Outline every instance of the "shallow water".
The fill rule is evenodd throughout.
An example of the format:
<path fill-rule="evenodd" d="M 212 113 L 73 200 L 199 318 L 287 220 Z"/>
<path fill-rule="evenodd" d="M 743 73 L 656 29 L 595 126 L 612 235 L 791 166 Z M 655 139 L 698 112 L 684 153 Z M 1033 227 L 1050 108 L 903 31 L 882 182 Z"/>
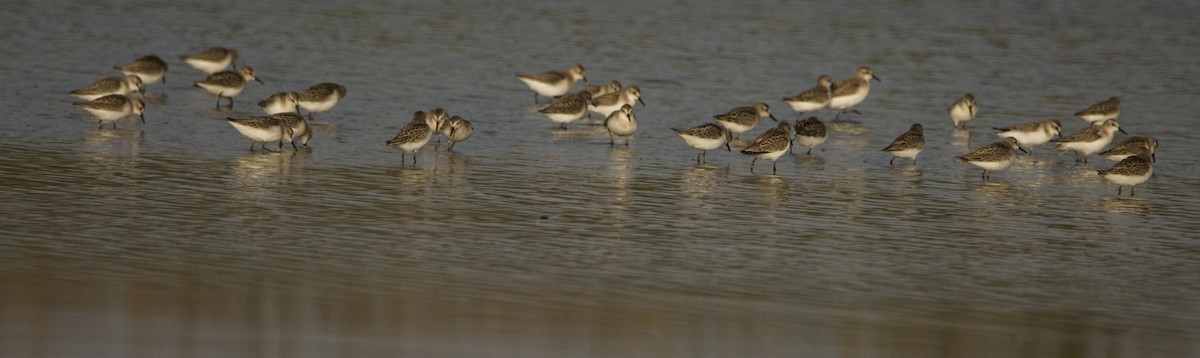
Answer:
<path fill-rule="evenodd" d="M 1131 356 L 1194 356 L 1200 353 L 1200 244 L 1197 217 L 1200 164 L 1186 153 L 1198 136 L 1191 130 L 1200 37 L 1196 4 L 1103 2 L 1084 7 L 1036 2 L 969 5 L 947 2 L 900 1 L 871 4 L 774 2 L 688 6 L 667 2 L 536 3 L 504 6 L 453 1 L 433 4 L 364 1 L 353 4 L 121 2 L 0 4 L 0 73 L 7 82 L 0 104 L 11 109 L 0 122 L 0 356 Z M 773 176 L 766 160 L 750 172 L 750 157 L 714 150 L 705 165 L 668 128 L 696 126 L 733 107 L 766 101 L 781 121 L 796 117 L 780 99 L 810 88 L 821 73 L 847 78 L 858 65 L 870 65 L 880 78 L 857 114 L 831 126 L 830 139 L 812 153 L 783 156 Z M 951 159 L 997 139 L 987 127 L 1058 117 L 1069 134 L 1085 125 L 1069 114 L 1112 95 L 1121 96 L 1123 128 L 1161 141 L 1154 176 L 1130 198 L 1094 174 L 1113 163 L 1094 156 L 1086 166 L 1043 145 L 985 183 L 977 169 Z M 535 111 L 532 95 L 513 75 L 569 66 L 584 63 L 591 83 L 621 82 L 640 86 L 647 105 L 635 108 L 641 127 L 628 147 L 612 147 L 595 121 L 559 129 Z M 332 111 L 319 115 L 310 149 L 254 153 L 223 118 L 260 114 L 256 103 L 273 93 L 327 81 L 346 84 L 349 95 Z M 171 65 L 166 84 L 149 85 L 147 121 L 100 129 L 66 92 L 115 73 L 110 68 L 152 52 Z M 175 57 L 215 45 L 234 47 L 263 78 L 236 98 L 234 110 L 215 110 L 213 97 L 189 85 L 204 76 Z M 399 150 L 383 145 L 417 111 L 438 107 L 475 122 L 476 135 L 450 152 L 435 144 L 401 166 Z M 878 151 L 917 121 L 926 127 L 927 146 L 915 165 Z M 978 97 L 982 114 L 964 131 L 952 130 L 945 108 L 966 91 Z M 740 140 L 746 142 L 772 124 L 769 120 Z"/>

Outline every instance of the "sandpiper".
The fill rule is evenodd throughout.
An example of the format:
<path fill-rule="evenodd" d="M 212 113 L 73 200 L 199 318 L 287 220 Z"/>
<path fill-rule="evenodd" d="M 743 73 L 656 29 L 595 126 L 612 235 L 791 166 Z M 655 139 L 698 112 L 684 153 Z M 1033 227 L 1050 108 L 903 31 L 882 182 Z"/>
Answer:
<path fill-rule="evenodd" d="M 336 83 L 327 82 L 314 85 L 299 94 L 298 105 L 308 111 L 309 120 L 313 120 L 315 113 L 319 113 L 327 111 L 333 108 L 346 94 L 346 87 Z"/>
<path fill-rule="evenodd" d="M 725 113 L 713 116 L 717 123 L 721 125 L 734 134 L 739 135 L 756 127 L 762 117 L 768 117 L 775 121 L 779 121 L 770 113 L 769 106 L 765 103 L 757 103 L 751 106 L 739 107 L 731 109 Z"/>
<path fill-rule="evenodd" d="M 989 171 L 995 171 L 1007 169 L 1016 161 L 1016 151 L 1019 149 L 1017 139 L 1013 137 L 1006 137 L 1002 141 L 993 143 L 979 148 L 968 154 L 956 158 L 958 161 L 972 164 L 983 169 L 981 177 L 984 180 L 990 179 L 990 175 Z"/>
<path fill-rule="evenodd" d="M 1106 180 L 1114 184 L 1118 184 L 1118 195 L 1121 195 L 1121 186 L 1130 186 L 1131 190 L 1131 196 L 1135 195 L 1134 188 L 1138 185 L 1148 180 L 1153 175 L 1153 168 L 1151 154 L 1148 149 L 1142 148 L 1136 155 L 1130 156 L 1123 159 L 1108 170 L 1099 170 L 1098 174 Z"/>
<path fill-rule="evenodd" d="M 643 105 L 645 105 L 641 98 L 641 92 L 639 87 L 634 84 L 619 91 L 613 92 L 598 96 L 593 96 L 588 107 L 589 111 L 605 116 L 619 110 L 625 105 L 633 106 L 635 102 L 639 102 Z"/>
<path fill-rule="evenodd" d="M 999 131 L 995 134 L 1001 138 L 1012 137 L 1016 138 L 1020 147 L 1031 153 L 1033 147 L 1043 144 L 1060 135 L 1061 131 L 1061 123 L 1057 120 L 1051 119 L 1049 120 L 1026 122 L 1003 128 L 995 127 L 993 129 Z"/>
<path fill-rule="evenodd" d="M 299 105 L 298 107 L 299 95 L 297 92 L 279 92 L 270 96 L 269 98 L 258 103 L 268 115 L 288 112 L 299 113 Z"/>
<path fill-rule="evenodd" d="M 162 59 L 155 55 L 147 55 L 136 59 L 127 65 L 121 66 L 113 66 L 114 69 L 120 71 L 126 75 L 136 75 L 142 80 L 143 84 L 148 84 L 160 81 L 165 84 L 165 75 L 169 67 Z"/>
<path fill-rule="evenodd" d="M 144 93 L 144 89 L 142 79 L 135 75 L 127 75 L 122 77 L 109 77 L 101 79 L 87 86 L 70 92 L 71 95 L 78 97 L 86 101 L 90 101 L 105 96 L 113 94 L 126 95 L 135 92 Z"/>
<path fill-rule="evenodd" d="M 856 110 L 853 110 L 852 107 L 862 102 L 868 95 L 870 88 L 870 80 L 882 81 L 879 77 L 875 76 L 870 68 L 865 66 L 857 67 L 855 76 L 851 78 L 840 79 L 833 83 L 831 90 L 831 100 L 829 106 L 839 112 L 833 121 L 837 121 L 841 115 L 849 111 L 858 114 L 862 114 Z"/>
<path fill-rule="evenodd" d="M 817 86 L 803 92 L 793 97 L 783 98 L 783 101 L 790 105 L 793 110 L 797 113 L 797 121 L 805 113 L 819 110 L 824 107 L 829 105 L 832 95 L 831 89 L 832 83 L 832 78 L 827 75 L 820 75 L 817 81 Z"/>
<path fill-rule="evenodd" d="M 751 172 L 753 172 L 755 162 L 760 158 L 773 160 L 773 174 L 777 173 L 777 159 L 784 154 L 790 149 L 791 145 L 792 126 L 784 120 L 775 127 L 768 130 L 755 139 L 752 143 L 741 151 L 741 153 L 754 156 L 751 167 Z"/>
<path fill-rule="evenodd" d="M 958 100 L 947 109 L 955 128 L 958 128 L 961 123 L 963 128 L 965 128 L 967 122 L 973 119 L 977 114 L 977 106 L 975 98 L 972 94 L 968 93 Z"/>
<path fill-rule="evenodd" d="M 124 95 L 113 94 L 94 99 L 90 101 L 74 103 L 74 106 L 82 108 L 86 110 L 98 119 L 99 126 L 102 127 L 104 122 L 112 122 L 114 130 L 116 127 L 116 121 L 134 115 L 138 115 L 145 124 L 144 113 L 145 105 L 143 101 L 139 99 L 132 99 Z"/>
<path fill-rule="evenodd" d="M 579 80 L 587 81 L 584 66 L 577 64 L 566 70 L 561 70 L 549 71 L 533 75 L 524 75 L 518 74 L 517 78 L 524 83 L 535 92 L 534 97 L 536 104 L 539 95 L 546 97 L 554 97 L 561 96 L 569 92 L 572 86 Z"/>
<path fill-rule="evenodd" d="M 1108 150 L 1099 153 L 1098 155 L 1102 156 L 1110 160 L 1119 161 L 1134 155 L 1143 150 L 1148 150 L 1152 161 L 1156 161 L 1155 155 L 1158 145 L 1157 140 L 1152 137 L 1132 136 Z"/>
<path fill-rule="evenodd" d="M 580 92 L 560 97 L 556 102 L 538 111 L 548 117 L 553 123 L 559 123 L 562 129 L 566 129 L 566 124 L 573 122 L 583 117 L 587 112 L 587 108 L 591 98 L 589 92 Z"/>
<path fill-rule="evenodd" d="M 449 143 L 447 151 L 453 151 L 453 148 L 456 143 L 467 140 L 472 134 L 474 129 L 472 123 L 458 116 L 453 116 L 440 125 L 442 135 L 446 137 Z"/>
<path fill-rule="evenodd" d="M 1105 121 L 1110 119 L 1115 120 L 1120 116 L 1120 99 L 1114 96 L 1106 100 L 1097 103 L 1090 106 L 1084 110 L 1074 114 L 1083 120 L 1088 122 L 1092 125 L 1097 126 L 1102 125 Z"/>
<path fill-rule="evenodd" d="M 795 123 L 795 141 L 800 145 L 808 148 L 807 154 L 811 154 L 811 149 L 825 142 L 827 138 L 827 133 L 825 125 L 816 117 L 810 117 L 799 122 Z"/>
<path fill-rule="evenodd" d="M 632 112 L 633 107 L 629 104 L 625 104 L 617 111 L 612 112 L 605 120 L 604 124 L 608 131 L 610 136 L 610 147 L 615 145 L 614 136 L 625 138 L 625 146 L 628 147 L 630 138 L 636 131 L 638 125 L 636 116 Z"/>
<path fill-rule="evenodd" d="M 292 138 L 293 134 L 291 127 L 281 124 L 279 118 L 274 116 L 252 116 L 242 119 L 227 117 L 227 122 L 241 134 L 252 141 L 250 148 L 253 152 L 255 144 L 260 144 L 263 150 L 272 151 L 264 146 L 266 142 L 278 142 L 281 150 L 283 138 Z"/>
<path fill-rule="evenodd" d="M 392 145 L 398 147 L 402 152 L 402 165 L 405 161 L 404 154 L 410 152 L 416 165 L 416 152 L 429 141 L 437 124 L 434 120 L 433 116 L 428 115 L 422 111 L 415 112 L 411 122 L 401 129 L 395 137 L 387 142 L 388 145 Z"/>
<path fill-rule="evenodd" d="M 1088 155 L 1099 151 L 1111 142 L 1116 131 L 1126 133 L 1114 119 L 1108 119 L 1098 126 L 1089 126 L 1069 136 L 1055 139 L 1053 141 L 1058 143 L 1056 149 L 1060 154 L 1070 150 L 1076 152 L 1076 162 L 1080 162 L 1087 163 Z"/>
<path fill-rule="evenodd" d="M 181 55 L 180 58 L 193 67 L 209 74 L 220 72 L 232 66 L 236 69 L 236 63 L 238 55 L 237 51 L 233 49 L 221 47 L 212 47 L 193 55 Z"/>
<path fill-rule="evenodd" d="M 597 85 L 589 85 L 582 90 L 591 94 L 593 98 L 601 96 L 606 94 L 615 92 L 619 91 L 623 88 L 621 83 L 616 80 L 609 83 Z"/>
<path fill-rule="evenodd" d="M 913 159 L 915 165 L 917 156 L 923 149 L 925 142 L 922 125 L 918 123 L 911 125 L 909 130 L 899 136 L 888 146 L 881 150 L 888 152 L 893 156 L 889 163 L 890 165 L 894 165 L 894 161 L 897 157 Z"/>
<path fill-rule="evenodd" d="M 723 127 L 716 124 L 709 123 L 686 129 L 671 128 L 687 145 L 700 151 L 697 156 L 697 163 L 702 163 L 706 157 L 706 151 L 724 146 L 730 151 L 729 141 L 732 139 L 732 134 Z"/>
<path fill-rule="evenodd" d="M 236 71 L 223 71 L 212 74 L 202 81 L 195 82 L 194 86 L 199 87 L 216 96 L 217 98 L 217 108 L 220 109 L 220 100 L 223 98 L 229 98 L 229 108 L 233 109 L 233 97 L 241 93 L 244 89 L 247 81 L 254 80 L 261 84 L 264 82 L 257 77 L 252 68 L 248 66 L 244 66 Z"/>

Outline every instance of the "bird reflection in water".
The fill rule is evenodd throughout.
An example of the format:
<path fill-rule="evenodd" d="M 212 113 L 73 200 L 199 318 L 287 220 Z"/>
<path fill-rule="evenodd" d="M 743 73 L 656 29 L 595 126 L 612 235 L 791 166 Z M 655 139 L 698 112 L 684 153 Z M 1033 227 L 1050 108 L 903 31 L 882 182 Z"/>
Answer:
<path fill-rule="evenodd" d="M 1106 212 L 1121 214 L 1138 214 L 1142 216 L 1146 216 L 1150 214 L 1151 210 L 1150 203 L 1142 197 L 1130 196 L 1106 196 L 1100 198 L 1101 205 Z"/>
<path fill-rule="evenodd" d="M 632 147 L 608 147 L 607 154 L 611 161 L 607 164 L 603 174 L 608 185 L 607 192 L 604 196 L 607 203 L 606 208 L 611 222 L 616 228 L 624 227 L 625 223 L 631 221 L 629 213 L 629 206 L 631 202 L 631 192 L 632 174 L 634 170 L 633 158 L 635 153 Z"/>
<path fill-rule="evenodd" d="M 144 138 L 144 132 L 139 129 L 132 130 L 108 128 L 99 128 L 87 132 L 84 141 L 89 150 L 85 152 L 93 159 L 107 161 L 129 161 L 136 162 L 139 158 L 140 151 Z"/>

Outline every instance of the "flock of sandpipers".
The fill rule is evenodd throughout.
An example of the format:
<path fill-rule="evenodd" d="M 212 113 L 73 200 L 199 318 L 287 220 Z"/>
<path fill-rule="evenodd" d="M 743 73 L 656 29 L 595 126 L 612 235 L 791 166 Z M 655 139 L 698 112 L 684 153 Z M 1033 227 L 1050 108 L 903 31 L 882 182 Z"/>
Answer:
<path fill-rule="evenodd" d="M 632 106 L 641 101 L 641 90 L 637 85 L 623 86 L 619 81 L 587 86 L 578 92 L 570 92 L 578 81 L 587 82 L 584 66 L 576 65 L 569 68 L 516 77 L 534 91 L 535 104 L 540 96 L 554 99 L 551 103 L 538 111 L 563 128 L 591 113 L 602 115 L 613 146 L 620 137 L 627 147 L 638 126 Z M 1060 153 L 1075 151 L 1076 161 L 1086 163 L 1089 155 L 1100 151 L 1111 143 L 1117 130 L 1123 132 L 1117 121 L 1120 111 L 1120 99 L 1112 97 L 1075 114 L 1090 125 L 1069 136 L 1061 136 L 1062 124 L 1057 120 L 1034 121 L 996 129 L 1001 140 L 955 158 L 982 168 L 981 179 L 988 180 L 992 172 L 1007 169 L 1017 160 L 1017 152 L 1053 141 Z M 729 151 L 732 138 L 756 127 L 761 118 L 768 117 L 780 123 L 761 134 L 739 152 L 753 157 L 750 170 L 760 158 L 774 161 L 798 144 L 811 150 L 825 142 L 827 133 L 824 123 L 815 117 L 798 120 L 794 125 L 775 119 L 766 103 L 756 103 L 713 116 L 716 122 L 685 129 L 671 129 L 689 146 L 699 151 L 695 161 L 704 163 L 707 151 L 723 147 Z M 258 103 L 268 115 L 228 119 L 230 124 L 251 141 L 265 149 L 268 142 L 277 142 L 281 150 L 283 142 L 307 144 L 313 135 L 305 118 L 299 115 L 301 107 L 308 111 L 308 120 L 314 120 L 314 114 L 330 110 L 346 93 L 345 86 L 327 82 L 315 85 L 302 92 L 279 92 Z M 149 54 L 123 66 L 113 66 L 126 76 L 105 78 L 70 93 L 87 101 L 74 104 L 94 114 L 101 125 L 136 115 L 144 119 L 145 102 L 128 96 L 135 92 L 144 93 L 146 84 L 164 81 L 168 66 L 161 58 Z M 881 81 L 868 66 L 856 68 L 854 76 L 834 81 L 829 75 L 819 75 L 816 86 L 795 96 L 781 99 L 801 117 L 826 107 L 837 111 L 834 122 L 847 113 L 860 113 L 853 108 L 866 99 L 873 80 Z M 213 47 L 192 55 L 179 56 L 183 61 L 210 75 L 194 85 L 216 96 L 218 109 L 223 98 L 229 99 L 229 108 L 233 108 L 233 98 L 242 92 L 249 80 L 263 83 L 249 66 L 237 66 L 237 50 Z M 473 124 L 458 116 L 449 116 L 443 108 L 419 112 L 387 143 L 416 158 L 416 152 L 428 143 L 435 134 L 446 136 L 451 151 L 455 143 L 468 139 L 473 132 Z M 1154 138 L 1134 136 L 1098 155 L 1119 162 L 1110 169 L 1097 171 L 1100 176 L 1118 186 L 1118 195 L 1124 186 L 1134 187 L 1152 176 L 1157 142 Z M 891 165 L 898 158 L 912 159 L 914 164 L 925 143 L 922 124 L 917 123 L 882 150 L 892 155 Z M 973 95 L 967 94 L 947 109 L 955 128 L 966 125 L 979 111 Z"/>
<path fill-rule="evenodd" d="M 1065 137 L 1060 135 L 1062 127 L 1058 120 L 1033 121 L 995 129 L 1001 140 L 955 158 L 982 168 L 981 179 L 988 180 L 992 172 L 1007 169 L 1017 160 L 1016 153 L 1054 140 L 1060 153 L 1075 151 L 1077 162 L 1087 162 L 1088 156 L 1101 150 L 1112 142 L 1116 130 L 1124 133 L 1117 121 L 1120 111 L 1120 101 L 1116 96 L 1074 114 L 1090 124 L 1076 133 Z M 566 69 L 516 77 L 534 91 L 535 103 L 539 96 L 556 98 L 555 102 L 538 111 L 563 128 L 591 112 L 607 116 L 604 122 L 610 136 L 610 145 L 615 145 L 615 137 L 625 137 L 625 146 L 637 128 L 637 120 L 632 110 L 636 102 L 641 102 L 641 89 L 633 85 L 624 87 L 617 81 L 601 85 L 588 86 L 577 92 L 570 91 L 578 81 L 587 81 L 584 67 L 578 64 Z M 811 149 L 825 142 L 827 134 L 825 124 L 815 116 L 799 120 L 794 125 L 775 119 L 767 103 L 756 103 L 749 106 L 738 107 L 714 116 L 715 122 L 684 129 L 671 129 L 689 145 L 699 151 L 695 161 L 704 162 L 707 151 L 723 147 L 731 151 L 730 143 L 733 137 L 756 127 L 761 119 L 768 117 L 780 123 L 761 134 L 739 152 L 753 157 L 751 171 L 758 159 L 767 159 L 775 161 L 797 144 Z M 869 93 L 872 80 L 883 82 L 869 67 L 863 66 L 856 69 L 854 76 L 834 81 L 829 75 L 818 76 L 816 86 L 797 95 L 781 99 L 797 113 L 797 117 L 828 107 L 837 111 L 834 122 L 847 113 L 860 113 L 852 108 L 864 101 Z M 1099 155 L 1119 162 L 1111 168 L 1097 172 L 1101 177 L 1118 185 L 1118 195 L 1124 185 L 1132 188 L 1148 180 L 1153 172 L 1152 164 L 1158 143 L 1153 137 L 1131 137 Z M 893 155 L 890 165 L 898 158 L 916 159 L 925 144 L 923 126 L 917 123 L 882 150 Z M 977 115 L 978 109 L 974 96 L 969 93 L 948 107 L 947 111 L 955 127 L 964 126 Z"/>

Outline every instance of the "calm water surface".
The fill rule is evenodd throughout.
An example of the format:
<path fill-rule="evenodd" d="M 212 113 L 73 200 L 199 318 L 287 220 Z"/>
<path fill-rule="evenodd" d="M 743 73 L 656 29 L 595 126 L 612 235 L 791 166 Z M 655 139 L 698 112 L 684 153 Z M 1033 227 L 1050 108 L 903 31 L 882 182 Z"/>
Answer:
<path fill-rule="evenodd" d="M 857 4 L 613 2 L 501 4 L 449 1 L 435 4 L 365 1 L 348 3 L 118 1 L 110 4 L 25 2 L 0 4 L 0 92 L 0 203 L 0 356 L 314 356 L 1080 356 L 1200 356 L 1199 162 L 1194 158 L 1200 24 L 1195 3 L 1101 1 L 1078 7 L 1069 3 L 909 1 Z M 714 150 L 705 165 L 668 128 L 695 126 L 732 107 L 766 101 L 782 121 L 796 116 L 780 99 L 811 87 L 820 74 L 847 78 L 858 65 L 870 65 L 883 81 L 813 155 L 783 156 L 773 176 L 766 161 L 751 174 L 748 156 Z M 1069 114 L 1115 94 L 1123 99 L 1122 126 L 1133 135 L 1152 135 L 1161 141 L 1154 177 L 1133 196 L 1119 196 L 1093 172 L 1113 165 L 1101 157 L 1081 165 L 1043 145 L 985 183 L 977 169 L 951 159 L 997 139 L 988 127 L 1059 117 L 1070 134 L 1085 125 Z M 583 63 L 593 84 L 618 80 L 641 87 L 647 105 L 636 108 L 641 125 L 630 146 L 611 148 L 596 120 L 562 131 L 535 111 L 531 93 L 513 75 L 569 66 Z M 254 153 L 223 118 L 259 114 L 259 99 L 328 80 L 345 84 L 350 93 L 335 109 L 320 116 L 310 149 Z M 149 85 L 147 124 L 126 121 L 100 130 L 66 92 L 115 73 L 108 68 L 152 52 L 169 61 L 167 83 Z M 236 97 L 234 110 L 213 110 L 214 97 L 189 85 L 204 75 L 176 58 L 216 44 L 236 48 L 264 79 Z M 476 135 L 447 153 L 441 144 L 419 152 L 417 165 L 400 165 L 400 151 L 384 145 L 415 112 L 438 107 L 475 122 Z M 928 143 L 918 162 L 889 166 L 883 147 L 914 123 L 924 123 Z M 979 98 L 982 114 L 965 130 L 953 131 L 944 108 L 967 91 Z M 742 146 L 768 126 L 742 135 Z"/>

